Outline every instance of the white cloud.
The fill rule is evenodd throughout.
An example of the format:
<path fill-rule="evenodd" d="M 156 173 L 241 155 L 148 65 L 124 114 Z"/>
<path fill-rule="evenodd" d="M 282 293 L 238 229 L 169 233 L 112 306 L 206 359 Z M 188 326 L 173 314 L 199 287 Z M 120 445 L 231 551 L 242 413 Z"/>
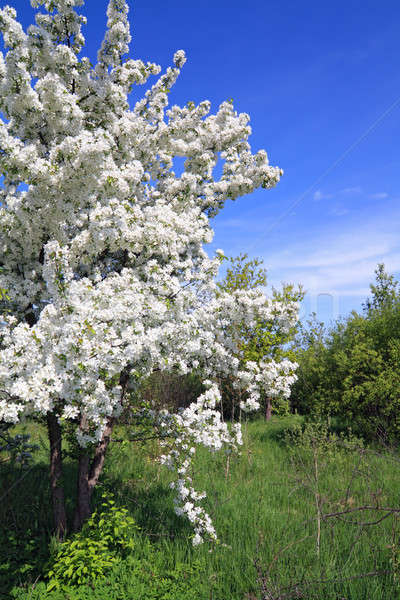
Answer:
<path fill-rule="evenodd" d="M 362 188 L 359 186 L 355 186 L 353 187 L 347 187 L 340 190 L 339 190 L 338 194 L 345 195 L 351 195 L 358 194 L 362 193 Z"/>
<path fill-rule="evenodd" d="M 342 207 L 334 207 L 330 212 L 331 215 L 339 217 L 343 216 L 349 213 L 349 209 Z"/>
<path fill-rule="evenodd" d="M 269 257 L 267 261 L 274 263 L 278 266 L 284 264 L 288 267 L 317 267 L 354 262 L 390 253 L 396 246 L 400 245 L 397 233 L 381 231 L 377 228 L 372 230 L 361 226 L 357 231 L 353 229 L 339 233 L 335 231 L 327 232 L 321 232 L 298 243 L 287 246 L 285 250 Z"/>
<path fill-rule="evenodd" d="M 333 195 L 331 194 L 325 193 L 321 191 L 323 190 L 318 189 L 314 192 L 313 197 L 314 201 L 318 201 L 326 199 L 329 199 L 333 197 Z"/>
<path fill-rule="evenodd" d="M 370 198 L 373 199 L 386 199 L 389 195 L 388 193 L 384 192 L 378 192 L 380 193 L 375 193 L 370 195 Z"/>
<path fill-rule="evenodd" d="M 233 228 L 242 228 L 244 224 L 244 220 L 243 219 L 235 218 L 228 218 L 230 219 L 221 220 L 219 224 L 220 227 Z"/>
<path fill-rule="evenodd" d="M 374 280 L 374 270 L 379 262 L 384 262 L 389 272 L 399 271 L 400 261 L 400 243 L 397 234 L 380 231 L 376 228 L 363 228 L 358 231 L 349 231 L 335 236 L 331 234 L 315 236 L 306 242 L 294 244 L 286 248 L 285 252 L 270 255 L 265 257 L 265 262 L 269 275 L 269 282 L 276 286 L 282 281 L 301 283 L 310 294 L 318 294 L 327 293 L 340 296 L 360 296 L 365 297 L 369 292 L 369 284 Z"/>
<path fill-rule="evenodd" d="M 338 189 L 334 195 L 320 189 L 315 191 L 314 198 L 318 200 L 335 199 L 326 203 L 328 205 L 318 219 L 315 208 L 310 207 L 309 220 L 302 218 L 299 224 L 285 218 L 278 220 L 279 228 L 270 225 L 265 218 L 258 221 L 256 217 L 236 220 L 237 229 L 228 231 L 225 240 L 226 244 L 218 243 L 231 255 L 248 252 L 250 256 L 260 256 L 264 258 L 269 284 L 278 287 L 282 281 L 302 285 L 308 293 L 307 298 L 316 298 L 323 294 L 328 294 L 347 311 L 353 307 L 358 308 L 370 293 L 369 286 L 374 280 L 377 263 L 384 262 L 388 272 L 399 276 L 400 268 L 400 213 L 399 204 L 394 197 L 388 196 L 390 202 L 366 202 L 373 196 L 377 199 L 383 199 L 386 192 L 364 193 L 360 187 Z M 346 205 L 351 201 L 350 194 L 360 194 L 357 202 L 360 207 Z M 260 228 L 264 233 L 259 235 Z"/>
<path fill-rule="evenodd" d="M 349 196 L 361 194 L 363 190 L 360 186 L 356 186 L 352 187 L 348 187 L 338 190 L 334 192 L 324 192 L 320 189 L 318 189 L 314 192 L 313 197 L 314 201 L 318 201 L 322 200 L 331 199 L 338 196 Z"/>

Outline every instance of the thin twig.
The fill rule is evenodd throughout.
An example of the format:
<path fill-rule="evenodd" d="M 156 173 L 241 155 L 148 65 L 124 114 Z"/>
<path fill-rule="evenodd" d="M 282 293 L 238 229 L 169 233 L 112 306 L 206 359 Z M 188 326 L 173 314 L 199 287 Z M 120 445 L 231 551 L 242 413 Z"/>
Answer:
<path fill-rule="evenodd" d="M 382 511 L 390 513 L 400 513 L 400 508 L 385 507 L 381 507 L 365 505 L 366 506 L 362 506 L 335 512 L 331 513 L 327 513 L 322 515 L 323 519 L 331 518 L 351 513 L 363 511 Z"/>

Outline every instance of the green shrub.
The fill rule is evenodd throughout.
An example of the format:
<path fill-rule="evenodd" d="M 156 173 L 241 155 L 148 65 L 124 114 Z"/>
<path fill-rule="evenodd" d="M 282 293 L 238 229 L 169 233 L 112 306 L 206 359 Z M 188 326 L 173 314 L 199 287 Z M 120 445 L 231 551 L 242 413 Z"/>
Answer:
<path fill-rule="evenodd" d="M 47 589 L 60 588 L 62 583 L 78 584 L 104 577 L 107 571 L 116 561 L 116 557 L 110 553 L 106 542 L 91 539 L 78 534 L 74 539 L 65 542 L 57 555 L 55 563 L 48 574 L 50 581 Z"/>
<path fill-rule="evenodd" d="M 293 453 L 318 451 L 324 458 L 333 457 L 337 458 L 337 454 L 346 451 L 361 450 L 364 446 L 363 440 L 355 436 L 350 429 L 339 434 L 332 430 L 330 419 L 309 419 L 302 423 L 295 423 L 286 428 L 281 431 L 281 437 Z"/>
<path fill-rule="evenodd" d="M 142 539 L 124 560 L 114 562 L 111 568 L 107 568 L 107 576 L 97 579 L 95 583 L 87 582 L 77 586 L 65 583 L 61 586 L 51 589 L 43 583 L 39 583 L 29 589 L 14 588 L 12 598 L 16 600 L 47 600 L 177 600 L 209 600 L 209 584 L 205 572 L 204 562 L 195 561 L 190 565 L 179 562 L 173 566 L 166 564 L 165 555 L 165 548 L 154 548 L 149 542 Z"/>
<path fill-rule="evenodd" d="M 385 273 L 383 265 L 379 265 L 376 271 L 376 284 L 371 286 L 372 298 L 366 301 L 363 315 L 353 312 L 346 320 L 338 321 L 327 333 L 319 324 L 311 323 L 307 330 L 303 330 L 299 340 L 300 345 L 298 379 L 292 389 L 292 407 L 302 414 L 338 416 L 345 423 L 350 423 L 356 432 L 368 439 L 384 438 L 386 443 L 398 443 L 400 429 L 400 285 L 391 276 Z"/>
<path fill-rule="evenodd" d="M 134 534 L 138 528 L 133 519 L 128 513 L 127 509 L 116 506 L 113 500 L 104 493 L 100 511 L 94 512 L 81 531 L 61 544 L 55 557 L 54 563 L 48 573 L 49 583 L 47 588 L 49 592 L 54 588 L 59 589 L 63 584 L 78 585 L 104 577 L 116 562 L 134 548 Z"/>

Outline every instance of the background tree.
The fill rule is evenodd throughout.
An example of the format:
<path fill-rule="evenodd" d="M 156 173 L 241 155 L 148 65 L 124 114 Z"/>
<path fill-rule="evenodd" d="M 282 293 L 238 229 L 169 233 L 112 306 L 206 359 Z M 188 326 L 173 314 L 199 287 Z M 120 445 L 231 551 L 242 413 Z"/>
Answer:
<path fill-rule="evenodd" d="M 372 296 L 365 301 L 364 308 L 365 314 L 373 313 L 373 311 L 384 309 L 384 308 L 393 306 L 397 301 L 399 294 L 399 283 L 395 280 L 393 275 L 386 272 L 384 263 L 379 263 L 375 271 L 375 284 L 370 284 L 370 288 Z"/>
<path fill-rule="evenodd" d="M 295 372 L 296 351 L 293 342 L 298 323 L 294 323 L 290 328 L 284 329 L 279 326 L 279 321 L 259 318 L 249 323 L 240 323 L 238 327 L 238 343 L 235 351 L 235 355 L 241 363 L 245 364 L 249 361 L 258 365 L 264 365 L 269 362 L 275 362 L 285 364 L 288 369 L 287 374 Z M 267 286 L 267 273 L 263 265 L 263 260 L 257 257 L 250 260 L 247 254 L 243 253 L 236 257 L 230 257 L 224 279 L 218 283 L 219 290 L 228 293 L 232 293 L 238 290 L 256 290 Z M 283 284 L 282 290 L 272 289 L 272 297 L 277 307 L 288 307 L 297 305 L 304 298 L 304 293 L 300 285 L 296 290 L 292 284 Z M 262 402 L 264 407 L 264 413 L 267 420 L 271 418 L 272 410 L 279 412 L 288 412 L 288 397 L 285 393 L 274 396 L 267 394 L 263 394 Z M 235 382 L 231 377 L 222 381 L 225 410 L 231 411 L 232 419 L 239 408 L 238 391 L 235 387 Z"/>

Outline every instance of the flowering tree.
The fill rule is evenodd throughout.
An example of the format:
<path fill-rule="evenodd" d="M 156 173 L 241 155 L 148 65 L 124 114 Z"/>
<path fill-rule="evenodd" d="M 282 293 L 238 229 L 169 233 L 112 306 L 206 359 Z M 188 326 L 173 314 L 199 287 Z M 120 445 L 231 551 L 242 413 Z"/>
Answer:
<path fill-rule="evenodd" d="M 127 99 L 133 87 L 161 71 L 157 65 L 127 58 L 130 39 L 127 3 L 123 0 L 109 0 L 107 30 L 94 67 L 81 52 L 85 42 L 80 30 L 86 19 L 76 10 L 84 0 L 31 0 L 32 7 L 45 9 L 36 14 L 36 23 L 25 33 L 16 19 L 16 10 L 7 6 L 0 11 L 0 26 L 8 53 L 0 58 L 0 164 L 4 177 L 0 215 L 1 260 L 0 287 L 8 290 L 10 299 L 2 320 L 0 360 L 0 420 L 17 423 L 23 415 L 43 416 L 47 422 L 50 444 L 50 475 L 56 530 L 62 536 L 67 527 L 62 484 L 62 437 L 66 422 L 72 424 L 79 445 L 78 494 L 74 526 L 77 530 L 91 513 L 90 498 L 101 473 L 114 424 L 128 400 L 128 381 L 139 381 L 157 368 L 185 373 L 200 366 L 206 374 L 205 394 L 178 416 L 132 408 L 139 417 L 149 419 L 171 439 L 162 461 L 178 471 L 176 511 L 190 517 L 195 529 L 194 543 L 199 543 L 204 533 L 215 538 L 214 529 L 186 473 L 197 442 L 216 450 L 224 444 L 240 444 L 240 427 L 228 431 L 215 408 L 219 395 L 214 374 L 234 372 L 239 366 L 231 351 L 238 345 L 227 322 L 252 323 L 255 318 L 272 319 L 285 330 L 296 318 L 296 303 L 278 307 L 256 290 L 217 294 L 215 280 L 222 253 L 210 259 L 203 246 L 212 240 L 210 221 L 228 199 L 235 199 L 259 187 L 270 188 L 279 181 L 281 169 L 270 166 L 264 150 L 253 154 L 247 141 L 250 131 L 248 114 L 237 114 L 229 102 L 222 103 L 216 115 L 209 115 L 210 102 L 167 109 L 167 95 L 186 60 L 183 50 L 176 51 L 172 65 L 131 109 Z M 257 383 L 252 370 L 241 366 L 243 382 L 252 388 L 247 407 L 257 407 Z M 180 177 L 172 170 L 174 156 L 186 158 Z M 222 177 L 214 181 L 212 171 L 219 158 L 223 161 Z"/>

